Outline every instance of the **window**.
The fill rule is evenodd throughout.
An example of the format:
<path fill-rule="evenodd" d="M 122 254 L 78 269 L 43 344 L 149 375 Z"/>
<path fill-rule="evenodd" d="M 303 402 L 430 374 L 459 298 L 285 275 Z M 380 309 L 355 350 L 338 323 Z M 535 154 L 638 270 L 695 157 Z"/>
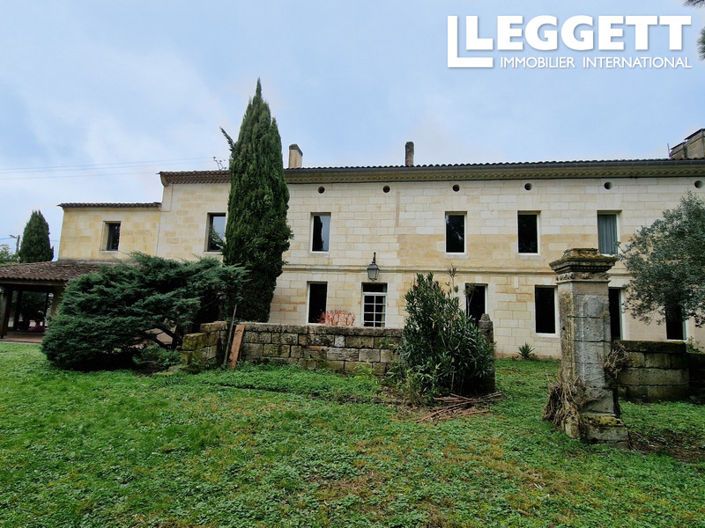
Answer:
<path fill-rule="evenodd" d="M 224 213 L 210 213 L 208 216 L 207 250 L 208 252 L 215 252 L 222 251 L 224 245 L 225 231 L 225 223 L 226 217 Z"/>
<path fill-rule="evenodd" d="M 555 287 L 549 287 L 535 286 L 535 307 L 536 333 L 545 334 L 556 334 L 556 328 L 555 295 Z"/>
<path fill-rule="evenodd" d="M 476 323 L 478 322 L 484 313 L 487 313 L 486 308 L 486 285 L 466 284 L 465 290 L 466 300 L 466 315 Z"/>
<path fill-rule="evenodd" d="M 446 221 L 446 253 L 465 253 L 465 214 L 458 214 L 446 213 L 445 219 Z"/>
<path fill-rule="evenodd" d="M 621 295 L 621 290 L 618 288 L 609 288 L 609 310 L 611 334 L 611 340 L 617 340 L 622 339 Z"/>
<path fill-rule="evenodd" d="M 309 283 L 308 319 L 308 323 L 319 323 L 323 314 L 326 310 L 327 290 L 327 283 Z"/>
<path fill-rule="evenodd" d="M 363 283 L 362 288 L 363 320 L 364 327 L 385 327 L 385 321 L 387 285 L 378 283 Z"/>
<path fill-rule="evenodd" d="M 331 218 L 329 213 L 312 214 L 312 240 L 311 251 L 316 252 L 329 252 L 330 222 Z"/>
<path fill-rule="evenodd" d="M 667 307 L 665 311 L 666 319 L 666 336 L 668 340 L 685 340 L 685 322 L 682 315 L 682 309 L 678 306 L 674 306 L 672 307 Z"/>
<path fill-rule="evenodd" d="M 534 213 L 518 213 L 518 252 L 525 254 L 538 254 L 538 214 Z"/>
<path fill-rule="evenodd" d="M 106 222 L 106 234 L 107 232 L 105 251 L 117 251 L 119 246 L 120 232 L 120 222 Z"/>
<path fill-rule="evenodd" d="M 616 255 L 618 246 L 617 221 L 617 214 L 611 213 L 598 214 L 598 245 L 600 253 L 606 255 Z"/>

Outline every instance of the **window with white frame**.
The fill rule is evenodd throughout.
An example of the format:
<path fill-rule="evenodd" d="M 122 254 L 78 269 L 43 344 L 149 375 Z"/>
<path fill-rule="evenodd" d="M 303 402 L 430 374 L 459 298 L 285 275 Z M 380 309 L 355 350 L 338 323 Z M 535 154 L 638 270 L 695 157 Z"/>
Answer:
<path fill-rule="evenodd" d="M 518 253 L 525 254 L 539 254 L 538 227 L 538 213 L 519 212 L 517 216 L 518 232 Z"/>
<path fill-rule="evenodd" d="M 445 217 L 446 229 L 446 253 L 465 253 L 465 223 L 466 215 L 463 213 L 446 213 Z"/>
<path fill-rule="evenodd" d="M 386 307 L 387 284 L 379 283 L 363 283 L 362 288 L 362 304 L 363 326 L 368 327 L 385 327 Z"/>
<path fill-rule="evenodd" d="M 601 254 L 606 255 L 616 255 L 619 242 L 618 238 L 617 219 L 617 213 L 598 213 L 597 217 L 598 223 L 598 247 Z"/>
<path fill-rule="evenodd" d="M 535 329 L 537 334 L 556 334 L 556 318 L 555 287 L 547 286 L 535 286 Z"/>
<path fill-rule="evenodd" d="M 330 230 L 331 217 L 330 213 L 312 213 L 312 225 L 311 248 L 311 252 L 329 252 Z"/>

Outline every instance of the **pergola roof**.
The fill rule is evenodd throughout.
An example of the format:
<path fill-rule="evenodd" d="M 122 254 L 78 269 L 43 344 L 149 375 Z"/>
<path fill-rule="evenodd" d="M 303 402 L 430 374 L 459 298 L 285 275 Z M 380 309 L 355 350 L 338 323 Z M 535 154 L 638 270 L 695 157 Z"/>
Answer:
<path fill-rule="evenodd" d="M 0 265 L 0 286 L 54 286 L 63 285 L 70 280 L 95 270 L 107 263 L 67 260 Z"/>

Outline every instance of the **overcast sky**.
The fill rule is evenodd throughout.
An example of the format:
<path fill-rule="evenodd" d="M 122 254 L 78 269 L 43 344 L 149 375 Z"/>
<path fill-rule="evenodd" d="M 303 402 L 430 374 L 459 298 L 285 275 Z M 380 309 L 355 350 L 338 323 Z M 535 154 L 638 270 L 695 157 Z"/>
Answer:
<path fill-rule="evenodd" d="M 359 0 L 352 2 L 298 0 L 222 1 L 3 1 L 0 20 L 0 243 L 14 244 L 9 234 L 20 234 L 33 209 L 40 209 L 49 221 L 52 241 L 58 250 L 62 214 L 58 202 L 161 201 L 160 170 L 216 169 L 214 158 L 227 161 L 228 148 L 218 128 L 222 126 L 235 137 L 247 102 L 261 77 L 264 96 L 278 122 L 284 148 L 296 142 L 304 152 L 304 166 L 403 164 L 404 142 L 414 140 L 417 164 L 472 162 L 638 158 L 667 157 L 667 148 L 705 125 L 704 63 L 697 58 L 696 40 L 705 22 L 705 9 L 688 8 L 674 0 L 542 1 Z M 479 15 L 482 36 L 494 36 L 497 15 L 554 15 L 561 19 L 579 15 L 693 15 L 693 26 L 685 30 L 683 52 L 669 52 L 665 31 L 653 27 L 649 52 L 635 52 L 631 32 L 625 34 L 626 52 L 602 53 L 611 56 L 676 56 L 689 58 L 692 69 L 628 70 L 568 70 L 448 69 L 447 64 L 447 16 Z M 557 52 L 497 52 L 493 56 L 600 56 L 598 52 L 572 53 L 563 46 Z M 465 41 L 461 24 L 461 48 Z"/>

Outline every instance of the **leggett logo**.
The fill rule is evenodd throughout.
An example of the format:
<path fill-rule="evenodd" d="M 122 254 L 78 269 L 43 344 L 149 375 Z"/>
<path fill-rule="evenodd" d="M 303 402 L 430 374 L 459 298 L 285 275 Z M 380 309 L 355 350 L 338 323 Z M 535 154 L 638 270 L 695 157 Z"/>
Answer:
<path fill-rule="evenodd" d="M 459 56 L 459 21 L 457 16 L 448 16 L 448 68 L 495 68 L 495 59 L 490 56 L 478 56 L 476 52 L 499 51 L 525 51 L 526 47 L 542 52 L 558 51 L 560 44 L 573 51 L 633 51 L 638 52 L 649 51 L 651 35 L 657 31 L 667 32 L 670 52 L 682 51 L 684 29 L 692 24 L 692 16 L 603 16 L 595 17 L 584 15 L 570 17 L 561 23 L 557 16 L 541 15 L 525 21 L 523 16 L 497 16 L 495 37 L 480 35 L 480 21 L 478 16 L 465 16 L 465 52 L 471 52 L 471 56 Z M 600 56 L 582 57 L 582 68 L 691 68 L 687 57 L 643 56 Z M 523 56 L 502 57 L 499 65 L 504 68 L 556 68 L 567 69 L 576 67 L 574 56 L 559 57 L 552 55 L 527 57 Z M 626 28 L 632 36 L 631 40 L 624 37 Z"/>

